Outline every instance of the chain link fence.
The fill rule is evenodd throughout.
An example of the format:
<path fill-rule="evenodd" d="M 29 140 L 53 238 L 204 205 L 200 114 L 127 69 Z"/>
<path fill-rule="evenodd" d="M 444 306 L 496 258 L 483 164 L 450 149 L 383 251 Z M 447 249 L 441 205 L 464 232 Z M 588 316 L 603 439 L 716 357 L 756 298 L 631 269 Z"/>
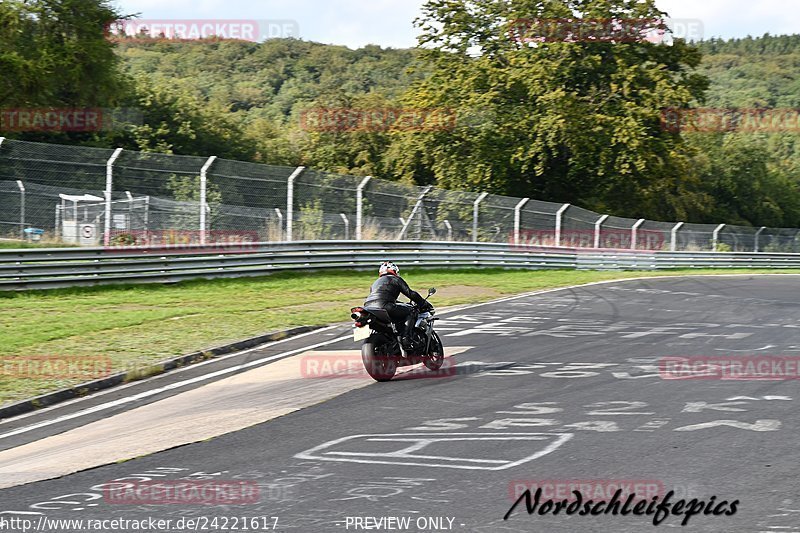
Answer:
<path fill-rule="evenodd" d="M 603 215 L 575 206 L 504 196 L 440 189 L 371 178 L 349 176 L 302 168 L 284 167 L 220 159 L 26 142 L 0 138 L 0 239 L 31 238 L 24 230 L 41 229 L 47 241 L 86 245 L 145 244 L 210 244 L 229 241 L 266 242 L 310 240 L 407 240 L 495 242 L 529 246 L 639 250 L 771 252 L 800 252 L 800 229 L 770 228 L 649 221 Z"/>

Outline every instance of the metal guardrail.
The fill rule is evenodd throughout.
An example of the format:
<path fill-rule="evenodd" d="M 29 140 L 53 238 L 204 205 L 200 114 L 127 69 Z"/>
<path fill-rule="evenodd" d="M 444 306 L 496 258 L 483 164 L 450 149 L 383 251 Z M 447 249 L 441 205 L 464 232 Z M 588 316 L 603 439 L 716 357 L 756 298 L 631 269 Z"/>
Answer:
<path fill-rule="evenodd" d="M 689 252 L 642 252 L 565 248 L 525 248 L 506 244 L 455 242 L 306 241 L 286 243 L 252 243 L 206 246 L 174 246 L 158 248 L 123 247 L 0 250 L 0 290 L 26 290 L 127 283 L 168 283 L 190 279 L 262 276 L 273 272 L 341 268 L 372 268 L 383 260 L 390 259 L 407 267 L 445 268 L 490 267 L 529 269 L 642 270 L 708 268 L 800 268 L 800 254 Z"/>

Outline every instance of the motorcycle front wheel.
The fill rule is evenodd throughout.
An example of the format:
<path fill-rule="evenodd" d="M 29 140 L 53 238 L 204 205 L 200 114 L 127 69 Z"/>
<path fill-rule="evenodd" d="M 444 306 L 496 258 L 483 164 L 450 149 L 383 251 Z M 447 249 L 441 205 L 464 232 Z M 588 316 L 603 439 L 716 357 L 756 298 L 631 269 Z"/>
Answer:
<path fill-rule="evenodd" d="M 382 353 L 377 353 L 383 351 L 372 342 L 366 341 L 362 346 L 362 361 L 367 372 L 373 379 L 379 382 L 385 382 L 391 380 L 395 375 L 397 368 L 397 364 L 393 357 Z"/>
<path fill-rule="evenodd" d="M 424 360 L 424 364 L 429 370 L 438 371 L 443 365 L 445 355 L 444 352 L 443 345 L 437 333 L 433 331 L 430 343 L 429 351 Z"/>

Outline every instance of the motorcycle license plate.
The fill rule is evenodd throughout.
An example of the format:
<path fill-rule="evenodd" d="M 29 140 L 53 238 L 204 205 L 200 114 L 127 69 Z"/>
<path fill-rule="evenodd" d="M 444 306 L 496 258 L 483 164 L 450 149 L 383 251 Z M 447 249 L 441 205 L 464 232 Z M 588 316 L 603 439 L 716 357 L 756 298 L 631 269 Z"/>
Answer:
<path fill-rule="evenodd" d="M 371 335 L 372 331 L 369 326 L 364 326 L 362 327 L 358 327 L 354 328 L 354 341 L 358 341 L 367 339 Z"/>

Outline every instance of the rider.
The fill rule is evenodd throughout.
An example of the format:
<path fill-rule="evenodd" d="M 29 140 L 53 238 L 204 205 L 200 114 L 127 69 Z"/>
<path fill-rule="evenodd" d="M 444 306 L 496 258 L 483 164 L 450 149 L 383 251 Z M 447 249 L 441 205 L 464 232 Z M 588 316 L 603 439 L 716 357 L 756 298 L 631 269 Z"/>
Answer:
<path fill-rule="evenodd" d="M 422 310 L 427 309 L 430 304 L 418 293 L 410 289 L 408 285 L 399 275 L 399 267 L 393 263 L 386 261 L 380 266 L 379 277 L 372 285 L 370 294 L 364 304 L 364 308 L 381 308 L 386 310 L 393 322 L 405 325 L 401 335 L 401 342 L 406 346 L 410 344 L 413 325 L 413 317 L 410 306 L 400 304 L 396 301 L 401 293 L 412 300 Z"/>

